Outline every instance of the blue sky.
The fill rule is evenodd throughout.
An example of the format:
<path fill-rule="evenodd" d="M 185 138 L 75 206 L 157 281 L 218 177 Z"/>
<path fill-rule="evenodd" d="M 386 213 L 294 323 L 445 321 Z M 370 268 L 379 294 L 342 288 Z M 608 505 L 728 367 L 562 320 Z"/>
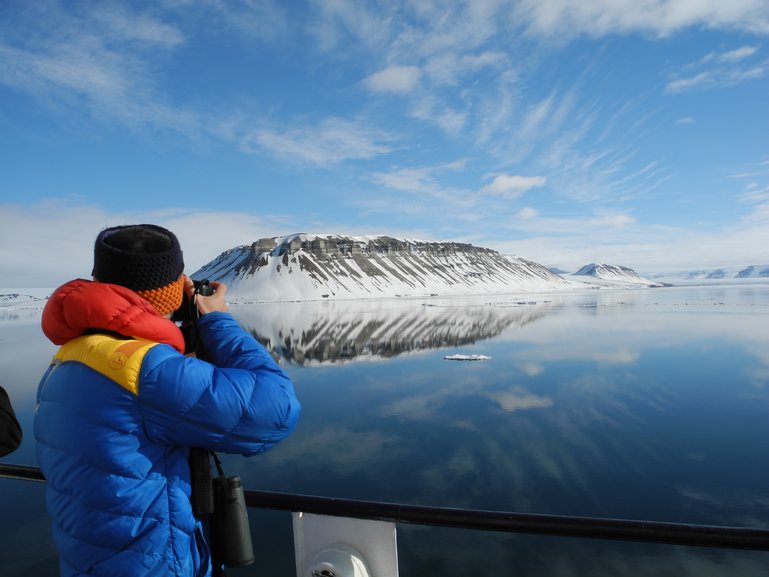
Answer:
<path fill-rule="evenodd" d="M 769 12 L 762 0 L 592 0 L 355 2 L 351 0 L 94 2 L 2 0 L 0 14 L 0 286 L 54 286 L 75 276 L 89 276 L 93 240 L 101 227 L 148 221 L 169 227 L 181 237 L 189 273 L 226 249 L 265 237 L 296 233 L 384 234 L 417 239 L 469 242 L 572 271 L 590 262 L 621 264 L 643 273 L 768 263 L 769 257 Z"/>

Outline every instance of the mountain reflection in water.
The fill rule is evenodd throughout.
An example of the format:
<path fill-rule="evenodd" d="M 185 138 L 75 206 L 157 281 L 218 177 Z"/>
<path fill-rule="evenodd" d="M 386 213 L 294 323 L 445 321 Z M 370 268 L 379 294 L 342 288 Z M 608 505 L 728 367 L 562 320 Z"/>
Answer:
<path fill-rule="evenodd" d="M 304 365 L 387 358 L 421 350 L 463 346 L 497 336 L 510 327 L 520 327 L 541 319 L 555 306 L 550 299 L 495 301 L 453 299 L 443 300 L 293 302 L 276 304 L 234 306 L 230 308 L 239 323 L 276 356 L 298 365 Z"/>

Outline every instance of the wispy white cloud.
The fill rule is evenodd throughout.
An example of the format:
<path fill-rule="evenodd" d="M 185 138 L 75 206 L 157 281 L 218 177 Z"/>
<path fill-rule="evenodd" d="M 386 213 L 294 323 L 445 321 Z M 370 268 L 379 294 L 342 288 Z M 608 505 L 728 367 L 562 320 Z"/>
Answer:
<path fill-rule="evenodd" d="M 745 46 L 724 52 L 711 52 L 699 60 L 685 65 L 682 69 L 671 76 L 665 88 L 665 94 L 675 94 L 700 89 L 722 88 L 765 77 L 769 72 L 769 65 L 759 58 L 753 58 L 757 53 L 758 49 L 754 46 Z"/>
<path fill-rule="evenodd" d="M 424 66 L 425 72 L 434 83 L 439 86 L 452 86 L 461 84 L 462 79 L 468 74 L 475 74 L 488 68 L 493 69 L 503 69 L 509 66 L 509 56 L 499 51 L 484 51 L 477 54 L 472 53 L 464 54 L 457 52 L 450 52 L 438 54 L 428 57 Z"/>
<path fill-rule="evenodd" d="M 467 111 L 453 107 L 446 100 L 434 95 L 429 95 L 421 98 L 412 104 L 411 113 L 411 117 L 424 121 L 429 124 L 439 128 L 446 134 L 453 136 L 458 136 L 468 123 L 469 116 Z"/>
<path fill-rule="evenodd" d="M 370 176 L 371 182 L 391 190 L 404 193 L 409 196 L 408 204 L 413 204 L 416 199 L 430 199 L 423 205 L 422 210 L 429 211 L 435 211 L 435 200 L 440 200 L 443 204 L 444 210 L 453 215 L 457 211 L 464 211 L 475 203 L 471 190 L 453 185 L 444 184 L 445 179 L 451 180 L 452 176 L 463 169 L 466 165 L 461 161 L 432 166 L 394 168 L 387 172 L 377 172 Z M 400 210 L 402 202 L 389 206 L 389 210 Z"/>
<path fill-rule="evenodd" d="M 290 32 L 293 24 L 285 10 L 285 6 L 278 0 L 209 0 L 203 3 L 192 0 L 177 3 L 173 2 L 169 5 L 175 12 L 183 17 L 188 16 L 191 12 L 198 18 L 204 19 L 209 25 L 209 32 L 221 35 L 228 36 L 234 33 L 250 41 L 272 41 L 280 38 L 284 41 L 292 40 Z"/>
<path fill-rule="evenodd" d="M 380 9 L 368 3 L 364 3 L 353 0 L 310 0 L 311 8 L 308 12 L 309 17 L 305 23 L 310 36 L 319 50 L 329 52 L 339 49 L 343 45 L 351 43 L 369 50 L 381 50 L 391 39 L 390 25 L 391 26 L 390 10 L 397 10 L 394 5 L 388 10 L 387 3 Z"/>
<path fill-rule="evenodd" d="M 515 218 L 522 220 L 530 220 L 536 218 L 540 214 L 538 210 L 534 208 L 530 207 L 524 207 L 515 214 Z"/>
<path fill-rule="evenodd" d="M 722 62 L 736 62 L 741 61 L 752 56 L 757 52 L 758 48 L 757 46 L 742 46 L 742 47 L 724 52 L 711 52 L 702 59 L 701 63 L 706 63 L 711 61 Z"/>
<path fill-rule="evenodd" d="M 126 6 L 118 3 L 104 3 L 94 5 L 92 11 L 84 14 L 88 25 L 104 32 L 108 37 L 130 41 L 135 41 L 140 45 L 149 45 L 173 47 L 183 43 L 185 39 L 183 33 L 175 26 L 163 21 L 150 13 L 131 10 Z"/>
<path fill-rule="evenodd" d="M 397 169 L 386 173 L 382 172 L 376 173 L 372 175 L 372 182 L 397 190 L 412 193 L 421 193 L 435 195 L 440 192 L 441 187 L 436 181 L 434 177 L 434 170 L 427 167 L 422 167 L 418 168 L 407 168 Z"/>
<path fill-rule="evenodd" d="M 594 0 L 590 2 L 574 2 L 570 0 L 522 0 L 514 5 L 513 12 L 515 20 L 524 22 L 527 32 L 533 36 L 557 37 L 568 38 L 580 35 L 599 37 L 616 34 L 638 32 L 663 37 L 683 28 L 698 26 L 706 28 L 730 28 L 756 33 L 766 33 L 769 29 L 769 15 L 762 0 L 740 0 L 732 2 L 723 2 L 719 0 L 702 0 L 687 2 L 672 0 Z"/>
<path fill-rule="evenodd" d="M 516 198 L 531 189 L 543 186 L 547 181 L 546 177 L 540 176 L 528 176 L 500 174 L 495 176 L 492 182 L 481 189 L 481 193 L 485 194 L 501 196 L 509 199 Z"/>
<path fill-rule="evenodd" d="M 419 68 L 415 66 L 390 66 L 371 75 L 364 80 L 366 87 L 373 92 L 406 93 L 412 92 L 417 86 L 422 73 Z"/>
<path fill-rule="evenodd" d="M 38 27 L 46 32 L 19 39 L 9 33 L 5 36 L 14 40 L 0 44 L 0 84 L 31 96 L 44 104 L 70 113 L 82 107 L 90 114 L 106 120 L 117 120 L 132 127 L 153 126 L 170 127 L 181 132 L 194 133 L 198 120 L 195 114 L 187 110 L 169 106 L 155 85 L 152 60 L 164 52 L 174 49 L 184 42 L 184 36 L 178 28 L 146 12 L 127 9 L 116 4 L 103 4 L 88 10 L 39 15 Z"/>
<path fill-rule="evenodd" d="M 288 129 L 274 128 L 257 129 L 243 136 L 241 143 L 243 150 L 252 153 L 260 150 L 278 158 L 287 163 L 305 164 L 320 167 L 327 167 L 351 160 L 370 159 L 387 154 L 393 150 L 392 135 L 358 122 L 339 118 L 327 118 L 317 125 L 309 124 Z"/>
<path fill-rule="evenodd" d="M 711 72 L 700 72 L 699 74 L 684 78 L 678 78 L 669 82 L 666 87 L 665 92 L 670 93 L 677 93 L 704 87 L 705 88 L 714 86 L 719 78 Z"/>
<path fill-rule="evenodd" d="M 534 236 L 547 233 L 553 234 L 557 236 L 593 236 L 597 238 L 610 231 L 627 230 L 637 223 L 635 217 L 627 212 L 615 211 L 596 211 L 589 214 L 566 217 L 542 216 L 540 210 L 538 215 L 532 215 L 523 222 L 514 221 L 512 226 Z"/>
<path fill-rule="evenodd" d="M 743 216 L 742 223 L 747 230 L 756 227 L 769 229 L 769 161 L 764 161 L 749 167 L 746 171 L 735 174 L 731 177 L 741 184 L 741 190 L 737 191 L 736 196 L 739 202 L 750 207 L 749 212 Z M 769 262 L 769 252 L 767 252 L 767 262 Z"/>
<path fill-rule="evenodd" d="M 132 128 L 170 129 L 194 138 L 205 132 L 217 136 L 216 126 L 222 123 L 220 112 L 190 105 L 192 99 L 177 101 L 168 91 L 168 81 L 161 74 L 168 62 L 189 40 L 184 28 L 205 21 L 212 37 L 236 34 L 252 39 L 270 40 L 285 29 L 285 16 L 273 1 L 191 4 L 183 2 L 169 2 L 143 6 L 112 2 L 73 6 L 66 10 L 55 2 L 34 3 L 23 14 L 35 24 L 28 27 L 36 33 L 20 37 L 7 23 L 0 44 L 0 85 L 22 92 L 67 115 L 74 113 L 108 122 L 116 121 Z"/>

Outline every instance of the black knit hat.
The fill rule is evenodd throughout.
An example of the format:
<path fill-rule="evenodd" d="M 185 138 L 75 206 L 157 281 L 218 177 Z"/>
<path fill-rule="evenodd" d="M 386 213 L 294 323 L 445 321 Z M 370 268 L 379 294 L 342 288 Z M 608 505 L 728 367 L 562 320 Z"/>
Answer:
<path fill-rule="evenodd" d="M 174 234 L 159 226 L 148 224 L 119 226 L 108 228 L 100 232 L 95 241 L 93 275 L 98 282 L 117 284 L 132 289 L 151 301 L 162 314 L 166 314 L 168 307 L 178 306 L 177 299 L 181 300 L 181 288 L 176 288 L 184 268 L 183 256 L 178 240 Z M 156 298 L 149 298 L 169 285 L 174 286 L 172 303 L 158 303 Z M 170 295 L 162 295 L 162 300 L 167 301 Z"/>

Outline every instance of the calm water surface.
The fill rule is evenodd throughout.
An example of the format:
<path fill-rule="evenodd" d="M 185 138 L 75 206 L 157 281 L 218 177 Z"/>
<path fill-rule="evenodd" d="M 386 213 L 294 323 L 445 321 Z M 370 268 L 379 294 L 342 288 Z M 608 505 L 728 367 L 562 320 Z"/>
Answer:
<path fill-rule="evenodd" d="M 272 349 L 292 375 L 305 410 L 296 434 L 273 451 L 255 458 L 225 457 L 225 470 L 243 477 L 246 488 L 437 506 L 739 526 L 769 526 L 769 284 L 749 284 L 481 298 L 233 306 L 241 324 Z M 765 575 L 769 553 L 746 552 L 492 533 L 398 525 L 400 575 L 544 575 Z M 56 575 L 56 563 L 41 484 L 0 479 L 0 572 L 3 576 Z M 21 449 L 3 461 L 35 465 L 31 424 L 36 384 L 55 348 L 40 335 L 36 310 L 0 316 L 0 378 L 12 397 L 27 435 Z M 257 564 L 232 575 L 294 575 L 290 514 L 251 510 Z M 444 355 L 474 353 L 492 357 L 476 362 L 446 361 Z"/>

